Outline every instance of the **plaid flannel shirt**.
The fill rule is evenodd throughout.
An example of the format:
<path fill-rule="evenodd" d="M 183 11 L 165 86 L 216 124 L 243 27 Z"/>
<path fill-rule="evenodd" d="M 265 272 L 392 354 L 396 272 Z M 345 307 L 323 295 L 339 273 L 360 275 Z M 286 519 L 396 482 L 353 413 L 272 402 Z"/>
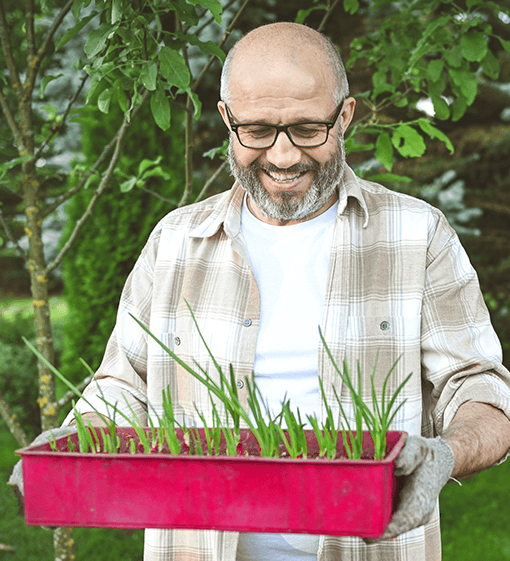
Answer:
<path fill-rule="evenodd" d="M 426 203 L 359 178 L 347 167 L 339 192 L 339 207 L 335 223 L 321 327 L 325 339 L 338 365 L 346 359 L 352 370 L 359 363 L 369 404 L 370 376 L 377 358 L 375 380 L 378 393 L 391 366 L 399 359 L 390 379 L 388 391 L 392 393 L 409 373 L 414 373 L 396 402 L 406 400 L 390 428 L 431 437 L 443 433 L 460 405 L 471 400 L 493 404 L 510 416 L 510 374 L 502 365 L 501 347 L 490 321 L 474 270 L 454 231 L 440 211 Z M 106 414 L 112 415 L 98 396 L 100 387 L 106 399 L 128 413 L 127 403 L 142 420 L 148 411 L 162 412 L 162 390 L 169 385 L 177 414 L 190 421 L 196 420 L 195 405 L 208 416 L 211 412 L 208 391 L 170 358 L 130 317 L 131 313 L 190 366 L 196 362 L 211 373 L 215 370 L 191 317 L 186 300 L 194 313 L 201 331 L 218 363 L 227 371 L 231 363 L 239 381 L 252 374 L 260 313 L 260 298 L 241 232 L 242 187 L 236 185 L 229 191 L 167 214 L 154 229 L 123 290 L 117 321 L 100 368 L 83 395 Z M 321 536 L 318 561 L 437 561 L 441 556 L 438 507 L 432 522 L 387 542 L 367 546 L 360 538 Z M 147 529 L 144 561 L 234 561 L 238 534 L 231 532 Z M 334 387 L 341 396 L 348 417 L 353 421 L 348 391 L 341 383 L 322 345 L 318 350 L 318 374 L 324 382 L 328 403 L 335 409 Z M 77 405 L 82 412 L 91 410 L 82 400 Z M 246 384 L 238 393 L 246 400 Z"/>

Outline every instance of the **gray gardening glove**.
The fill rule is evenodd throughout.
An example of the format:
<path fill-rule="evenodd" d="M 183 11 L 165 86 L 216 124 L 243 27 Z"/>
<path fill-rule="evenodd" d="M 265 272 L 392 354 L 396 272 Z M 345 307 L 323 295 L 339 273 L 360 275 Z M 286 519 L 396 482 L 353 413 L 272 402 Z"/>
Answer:
<path fill-rule="evenodd" d="M 11 475 L 8 481 L 8 484 L 13 486 L 14 491 L 18 499 L 20 510 L 20 514 L 24 514 L 24 488 L 23 481 L 22 460 L 20 460 L 14 467 Z M 42 432 L 29 446 L 35 446 L 44 444 L 53 438 L 57 439 L 77 432 L 76 427 L 66 426 L 61 427 Z"/>
<path fill-rule="evenodd" d="M 395 461 L 395 475 L 400 476 L 407 476 L 399 498 L 399 504 L 381 538 L 364 540 L 369 544 L 395 537 L 429 522 L 433 514 L 440 491 L 449 479 L 454 469 L 454 456 L 451 446 L 439 437 L 432 439 L 419 436 L 409 436 L 406 441 L 405 445 Z"/>

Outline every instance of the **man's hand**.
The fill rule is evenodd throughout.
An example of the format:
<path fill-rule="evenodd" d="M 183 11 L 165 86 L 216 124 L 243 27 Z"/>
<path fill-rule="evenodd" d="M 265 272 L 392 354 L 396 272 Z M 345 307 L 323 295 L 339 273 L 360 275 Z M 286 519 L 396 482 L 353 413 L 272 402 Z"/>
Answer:
<path fill-rule="evenodd" d="M 400 476 L 407 476 L 400 495 L 399 504 L 384 533 L 380 538 L 364 540 L 369 544 L 395 537 L 430 521 L 440 492 L 452 474 L 455 463 L 454 456 L 451 446 L 439 437 L 432 439 L 419 436 L 410 436 L 406 441 L 405 445 L 395 461 L 395 475 Z"/>
<path fill-rule="evenodd" d="M 20 460 L 14 467 L 11 475 L 8 481 L 8 484 L 13 486 L 14 491 L 18 499 L 20 510 L 20 514 L 23 514 L 24 510 L 24 490 L 23 479 L 22 460 Z M 35 446 L 44 444 L 54 438 L 57 439 L 77 432 L 76 428 L 68 426 L 63 426 L 63 427 L 52 429 L 41 433 L 29 446 Z"/>
<path fill-rule="evenodd" d="M 97 413 L 92 412 L 82 413 L 82 417 L 87 427 L 89 422 L 94 427 L 108 427 L 107 423 L 110 419 Z M 72 419 L 69 424 L 71 426 L 76 426 L 76 419 Z"/>

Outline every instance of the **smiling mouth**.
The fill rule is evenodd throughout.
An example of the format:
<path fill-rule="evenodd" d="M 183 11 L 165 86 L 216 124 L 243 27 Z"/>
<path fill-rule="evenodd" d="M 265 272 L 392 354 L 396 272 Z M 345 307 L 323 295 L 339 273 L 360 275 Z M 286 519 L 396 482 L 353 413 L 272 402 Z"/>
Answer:
<path fill-rule="evenodd" d="M 266 170 L 262 170 L 275 182 L 286 184 L 284 183 L 291 183 L 295 181 L 307 173 L 308 170 L 295 174 L 290 175 L 288 174 L 279 173 L 271 172 Z"/>

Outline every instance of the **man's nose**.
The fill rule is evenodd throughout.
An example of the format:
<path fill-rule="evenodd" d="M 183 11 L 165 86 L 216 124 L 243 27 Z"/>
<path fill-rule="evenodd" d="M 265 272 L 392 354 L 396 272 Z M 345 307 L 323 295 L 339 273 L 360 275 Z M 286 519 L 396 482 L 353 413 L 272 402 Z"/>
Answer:
<path fill-rule="evenodd" d="M 266 150 L 266 160 L 270 163 L 281 169 L 285 169 L 300 162 L 302 157 L 302 152 L 298 147 L 294 146 L 287 135 L 284 131 L 280 131 L 274 145 L 270 148 Z"/>

